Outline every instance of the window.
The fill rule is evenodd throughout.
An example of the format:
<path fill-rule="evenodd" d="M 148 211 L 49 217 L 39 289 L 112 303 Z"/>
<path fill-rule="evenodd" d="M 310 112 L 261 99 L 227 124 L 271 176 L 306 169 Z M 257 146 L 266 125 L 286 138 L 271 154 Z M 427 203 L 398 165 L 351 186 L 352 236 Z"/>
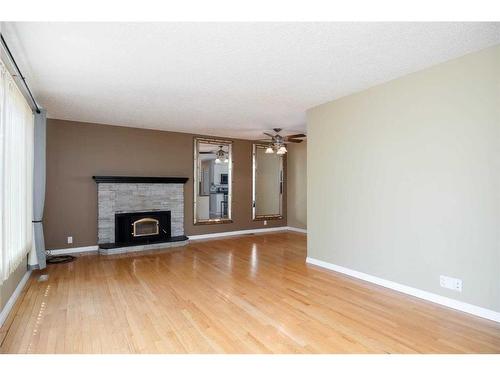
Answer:
<path fill-rule="evenodd" d="M 33 230 L 32 221 L 33 170 L 34 121 L 32 111 L 2 61 L 0 59 L 0 284 L 2 284 L 9 276 L 25 259 L 32 246 Z"/>

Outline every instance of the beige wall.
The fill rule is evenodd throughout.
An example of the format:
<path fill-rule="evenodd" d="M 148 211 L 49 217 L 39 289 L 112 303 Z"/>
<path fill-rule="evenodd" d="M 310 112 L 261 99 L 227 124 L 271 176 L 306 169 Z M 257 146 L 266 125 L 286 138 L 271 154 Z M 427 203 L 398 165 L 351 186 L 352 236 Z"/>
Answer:
<path fill-rule="evenodd" d="M 500 312 L 500 45 L 447 62 L 350 96 L 308 110 L 308 198 L 308 256 L 417 288 L 494 310 Z M 463 292 L 459 293 L 439 287 L 440 274 L 463 279 Z"/>
<path fill-rule="evenodd" d="M 4 281 L 2 285 L 0 285 L 0 312 L 3 309 L 24 275 L 27 271 L 27 259 L 20 264 L 8 278 L 8 279 Z"/>
<path fill-rule="evenodd" d="M 252 142 L 244 140 L 234 140 L 233 151 L 233 223 L 213 225 L 193 225 L 193 134 L 178 133 L 49 119 L 47 127 L 47 186 L 44 219 L 44 233 L 48 249 L 96 245 L 97 241 L 97 188 L 92 175 L 172 176 L 190 177 L 185 186 L 185 233 L 190 235 L 258 228 L 265 228 L 262 221 L 252 221 L 251 211 L 252 189 Z M 287 225 L 285 220 L 269 221 L 267 227 Z M 67 245 L 67 236 L 73 236 L 74 245 Z"/>
<path fill-rule="evenodd" d="M 307 229 L 307 142 L 303 142 L 299 144 L 289 144 L 288 147 L 289 152 L 287 154 L 288 182 L 287 221 L 289 226 L 302 229 Z"/>

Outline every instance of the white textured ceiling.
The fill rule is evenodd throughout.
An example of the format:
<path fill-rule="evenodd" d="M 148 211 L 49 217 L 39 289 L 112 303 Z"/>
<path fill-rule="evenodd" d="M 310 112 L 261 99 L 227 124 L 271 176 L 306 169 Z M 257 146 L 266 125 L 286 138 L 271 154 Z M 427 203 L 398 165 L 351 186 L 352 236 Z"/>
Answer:
<path fill-rule="evenodd" d="M 305 132 L 305 112 L 308 108 L 462 55 L 500 43 L 500 23 L 14 23 L 5 25 L 3 32 L 22 68 L 38 102 L 48 110 L 49 117 L 63 119 L 244 138 L 260 137 L 262 131 L 277 127 Z"/>

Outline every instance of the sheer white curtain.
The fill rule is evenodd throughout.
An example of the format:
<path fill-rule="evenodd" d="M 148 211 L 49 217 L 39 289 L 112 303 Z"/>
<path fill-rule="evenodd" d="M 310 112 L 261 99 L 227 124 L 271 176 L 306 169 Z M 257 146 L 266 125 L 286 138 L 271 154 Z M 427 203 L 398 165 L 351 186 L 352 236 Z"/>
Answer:
<path fill-rule="evenodd" d="M 33 205 L 33 145 L 34 123 L 32 111 L 2 61 L 0 59 L 0 213 L 0 285 L 26 259 L 26 255 L 32 249 L 33 233 L 32 221 Z"/>

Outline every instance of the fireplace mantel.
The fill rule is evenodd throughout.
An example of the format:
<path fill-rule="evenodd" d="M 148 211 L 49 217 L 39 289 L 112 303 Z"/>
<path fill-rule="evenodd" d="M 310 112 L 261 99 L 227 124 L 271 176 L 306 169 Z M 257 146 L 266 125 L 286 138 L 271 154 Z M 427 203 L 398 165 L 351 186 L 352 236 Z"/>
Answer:
<path fill-rule="evenodd" d="M 147 183 L 170 184 L 183 184 L 187 182 L 189 178 L 185 177 L 152 177 L 130 176 L 92 176 L 96 183 Z"/>

